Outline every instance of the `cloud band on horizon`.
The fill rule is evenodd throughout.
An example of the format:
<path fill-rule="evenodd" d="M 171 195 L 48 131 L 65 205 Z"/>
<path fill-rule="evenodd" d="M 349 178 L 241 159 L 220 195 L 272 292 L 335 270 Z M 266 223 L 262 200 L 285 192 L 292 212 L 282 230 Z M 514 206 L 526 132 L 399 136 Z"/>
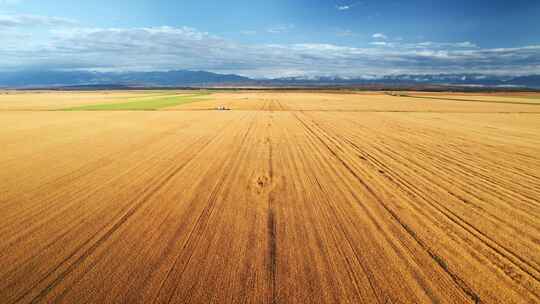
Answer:
<path fill-rule="evenodd" d="M 2 28 L 2 18 L 0 18 L 0 34 L 6 38 L 4 46 L 0 47 L 0 70 L 25 69 L 46 69 L 116 71 L 141 71 L 187 69 L 232 73 L 254 77 L 276 77 L 306 75 L 329 75 L 344 76 L 381 75 L 403 73 L 454 73 L 473 72 L 491 74 L 506 74 L 515 75 L 540 73 L 540 46 L 536 45 L 512 48 L 481 48 L 470 42 L 445 43 L 429 42 L 413 43 L 380 41 L 388 38 L 383 34 L 372 35 L 379 41 L 365 47 L 354 47 L 323 43 L 257 44 L 240 43 L 188 27 L 90 28 L 75 26 L 75 22 L 57 18 L 32 18 L 42 21 L 42 25 L 50 27 L 45 37 L 34 38 L 31 33 L 12 30 L 18 26 L 24 26 L 23 18 L 13 18 Z M 29 35 L 22 41 L 15 34 Z"/>

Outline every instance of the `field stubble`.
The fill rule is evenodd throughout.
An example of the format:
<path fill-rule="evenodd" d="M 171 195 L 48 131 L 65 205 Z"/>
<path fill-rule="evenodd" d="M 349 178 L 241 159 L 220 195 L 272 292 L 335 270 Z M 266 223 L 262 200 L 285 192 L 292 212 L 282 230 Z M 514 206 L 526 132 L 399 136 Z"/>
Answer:
<path fill-rule="evenodd" d="M 383 96 L 378 94 L 248 93 L 216 95 L 214 100 L 187 104 L 163 112 L 0 112 L 0 169 L 0 286 L 1 303 L 105 303 L 535 303 L 540 301 L 540 122 L 535 105 L 471 103 Z M 243 111 L 204 111 L 223 104 Z"/>

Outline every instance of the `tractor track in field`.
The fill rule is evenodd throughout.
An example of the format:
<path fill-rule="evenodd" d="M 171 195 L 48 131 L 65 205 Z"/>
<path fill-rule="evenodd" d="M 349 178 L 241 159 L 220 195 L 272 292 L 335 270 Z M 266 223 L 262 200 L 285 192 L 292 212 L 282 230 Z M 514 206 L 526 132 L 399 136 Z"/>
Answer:
<path fill-rule="evenodd" d="M 273 188 L 268 194 L 267 228 L 268 238 L 268 267 L 267 265 L 268 272 L 271 298 L 270 301 L 271 304 L 278 304 L 278 300 L 277 265 L 277 224 Z M 274 172 L 272 139 L 268 136 L 266 140 L 268 147 L 268 176 L 270 185 L 274 185 Z M 268 127 L 272 126 L 270 121 Z"/>
<path fill-rule="evenodd" d="M 484 233 L 468 222 L 460 216 L 448 208 L 435 201 L 430 199 L 426 196 L 424 196 L 422 191 L 402 177 L 380 162 L 368 153 L 364 153 L 355 143 L 340 136 L 339 141 L 347 143 L 351 147 L 352 147 L 365 158 L 376 164 L 375 168 L 379 167 L 384 169 L 384 174 L 393 175 L 392 182 L 404 191 L 410 193 L 415 197 L 421 197 L 424 201 L 429 202 L 431 206 L 435 208 L 440 214 L 445 216 L 449 221 L 473 236 L 484 245 L 489 248 L 495 253 L 503 258 L 538 282 L 539 282 L 538 274 L 540 271 L 534 266 Z M 327 128 L 323 129 L 315 123 L 314 124 L 318 127 L 318 131 L 323 134 L 332 129 Z M 498 265 L 512 280 L 517 279 L 513 276 L 508 274 L 504 265 Z M 449 194 L 459 200 L 462 199 L 451 192 Z M 539 295 L 535 294 L 536 298 L 540 299 Z M 401 184 L 395 182 L 400 180 Z M 381 151 L 377 151 L 380 153 L 385 154 Z M 517 283 L 523 283 L 518 280 Z M 418 164 L 419 168 L 423 167 Z M 389 209 L 389 211 L 394 212 Z"/>
<path fill-rule="evenodd" d="M 464 280 L 450 270 L 442 258 L 435 254 L 423 241 L 419 239 L 415 232 L 411 229 L 384 203 L 380 199 L 370 186 L 364 182 L 360 176 L 358 176 L 354 169 L 349 166 L 319 135 L 304 121 L 302 119 L 295 115 L 296 117 L 312 135 L 319 140 L 338 161 L 346 168 L 349 173 L 353 175 L 360 184 L 375 198 L 379 205 L 383 207 L 388 213 L 418 244 L 421 247 L 432 257 L 433 261 L 442 268 L 463 291 L 463 292 L 467 294 L 474 303 L 481 303 L 480 298 L 476 292 L 472 290 L 472 288 L 466 284 Z M 319 133 L 325 134 L 319 129 Z"/>
<path fill-rule="evenodd" d="M 1 110 L 0 129 L 0 170 L 0 223 L 0 302 L 9 304 L 40 303 L 255 303 L 260 304 L 393 303 L 535 303 L 540 301 L 540 174 L 540 126 L 535 116 L 540 113 L 524 103 L 460 102 L 423 98 L 412 101 L 376 93 L 334 94 L 307 92 L 249 92 L 216 92 L 212 98 L 159 111 L 82 112 Z M 41 107 L 70 107 L 69 95 L 56 94 L 49 99 L 44 93 L 41 100 L 11 104 L 0 99 L 0 106 L 18 108 L 34 104 Z M 219 105 L 232 111 L 215 111 Z"/>
<path fill-rule="evenodd" d="M 538 274 L 540 271 L 534 266 L 512 251 L 506 248 L 468 222 L 450 209 L 423 195 L 423 192 L 404 178 L 400 176 L 382 163 L 378 161 L 368 153 L 364 153 L 355 143 L 341 136 L 338 140 L 347 144 L 361 154 L 363 158 L 377 164 L 374 168 L 384 168 L 383 174 L 393 176 L 390 180 L 397 186 L 407 193 L 411 193 L 415 197 L 420 197 L 427 202 L 452 223 L 459 227 L 475 238 L 482 244 L 529 276 L 537 282 L 540 282 Z M 508 272 L 507 267 L 503 264 L 497 263 L 497 266 L 511 279 L 520 284 L 524 283 L 520 280 L 517 280 L 515 276 Z M 318 128 L 318 132 L 324 134 L 332 128 L 323 128 L 314 123 Z M 396 219 L 408 232 L 415 233 L 409 227 L 402 223 L 402 221 L 397 218 Z M 438 262 L 443 260 L 435 254 L 430 251 L 428 251 L 434 258 Z M 393 217 L 397 217 L 394 211 L 393 211 L 383 204 L 386 209 L 391 212 Z M 531 290 L 536 299 L 540 301 L 540 296 Z M 476 300 L 479 299 L 474 293 L 470 293 L 471 297 Z M 462 199 L 449 191 L 449 194 L 459 200 Z M 459 282 L 464 282 L 462 278 L 456 277 Z M 471 290 L 470 287 L 465 286 L 465 290 Z M 423 168 L 418 163 L 418 168 Z M 495 262 L 497 259 L 489 259 Z M 396 183 L 399 180 L 402 184 Z M 447 265 L 444 262 L 440 265 Z"/>
<path fill-rule="evenodd" d="M 170 276 L 172 272 L 178 264 L 183 253 L 186 252 L 190 253 L 187 258 L 180 272 L 180 277 L 183 274 L 192 257 L 194 250 L 193 248 L 197 246 L 199 240 L 208 226 L 212 214 L 217 202 L 217 195 L 223 188 L 224 183 L 234 167 L 238 167 L 239 155 L 237 154 L 224 165 L 224 171 L 225 173 L 218 183 L 213 189 L 208 202 L 196 221 L 192 230 L 190 231 L 186 241 L 184 244 L 180 254 L 175 258 L 162 283 L 155 299 L 154 303 L 158 300 L 166 282 L 170 280 Z M 254 121 L 253 120 L 242 138 L 239 146 L 242 147 L 253 126 Z M 169 296 L 166 303 L 170 303 L 176 292 L 176 286 L 169 292 Z"/>
<path fill-rule="evenodd" d="M 144 191 L 142 197 L 133 204 L 129 204 L 126 212 L 114 223 L 112 227 L 108 230 L 80 256 L 62 272 L 37 295 L 30 301 L 35 304 L 39 299 L 44 297 L 48 293 L 56 286 L 102 244 L 106 241 L 131 217 L 146 203 L 177 174 L 194 159 L 221 134 L 219 133 L 204 143 L 201 149 L 196 153 L 186 162 L 175 168 L 172 168 L 170 172 L 162 174 L 157 184 L 151 184 Z M 14 301 L 11 303 L 17 303 L 25 297 L 39 284 L 47 279 L 51 275 L 61 268 L 61 266 L 73 257 L 93 239 L 99 235 L 101 231 L 97 231 L 91 238 L 84 242 L 55 268 L 47 274 L 34 286 Z"/>
<path fill-rule="evenodd" d="M 371 290 L 376 297 L 376 302 L 382 304 L 386 302 L 382 297 L 375 284 L 375 280 L 373 272 L 368 269 L 365 265 L 366 261 L 362 258 L 362 254 L 358 251 L 354 245 L 354 241 L 352 241 L 349 234 L 343 225 L 341 221 L 338 220 L 337 223 L 348 244 L 349 248 L 354 252 L 354 256 L 361 268 L 363 273 L 367 278 Z M 319 143 L 326 150 L 343 165 L 342 160 L 337 158 L 337 153 L 323 142 L 319 135 L 318 135 L 301 119 L 295 113 L 294 117 L 302 127 L 306 130 L 310 140 L 312 149 L 320 148 Z M 335 209 L 329 207 L 335 220 L 340 219 Z M 320 189 L 323 189 L 321 182 L 317 179 L 314 173 L 316 183 Z M 357 202 L 361 200 L 351 191 Z M 332 206 L 330 201 L 327 200 L 328 205 Z M 375 222 L 373 218 L 370 215 L 370 219 Z M 356 277 L 353 281 L 357 282 Z"/>
<path fill-rule="evenodd" d="M 94 162 L 90 162 L 77 170 L 63 175 L 32 190 L 34 193 L 43 193 L 45 189 L 49 188 L 58 189 L 63 185 L 77 180 L 89 175 L 113 163 L 122 156 L 125 157 L 137 153 L 140 148 L 166 140 L 161 136 L 157 136 L 138 145 L 132 147 L 127 151 L 119 151 L 114 154 L 108 155 Z M 58 200 L 62 194 L 61 192 L 54 192 L 45 197 L 36 195 L 27 199 L 38 198 L 42 201 L 48 201 L 52 203 L 40 205 L 37 210 L 25 209 L 24 212 L 19 212 L 18 215 L 21 218 L 34 218 L 33 214 L 42 214 L 53 208 L 58 207 L 59 203 Z M 82 188 L 73 194 L 78 197 L 89 197 L 101 189 L 97 188 L 91 191 Z M 34 220 L 31 225 L 35 226 L 34 230 L 23 230 L 24 234 L 19 236 L 18 239 L 25 237 L 39 227 Z M 141 162 L 130 171 L 136 172 L 146 165 Z M 69 206 L 65 205 L 56 209 L 55 213 L 60 214 Z M 41 221 L 43 226 L 50 220 L 56 220 L 56 217 L 50 217 Z M 109 182 L 120 177 L 122 175 L 113 177 L 110 181 L 103 182 L 104 186 Z M 20 222 L 22 222 L 18 219 L 13 219 Z M 7 243 L 8 247 L 12 242 Z M 16 238 L 13 242 L 17 241 Z M 165 134 L 170 131 L 166 131 Z"/>
<path fill-rule="evenodd" d="M 448 208 L 423 195 L 421 190 L 401 176 L 370 155 L 363 153 L 359 147 L 352 142 L 346 139 L 342 139 L 347 143 L 361 153 L 372 162 L 383 168 L 385 173 L 393 177 L 392 181 L 399 187 L 417 197 L 422 197 L 426 202 L 430 202 L 430 205 L 434 206 L 439 212 L 452 222 L 474 236 L 485 245 L 504 258 L 513 264 L 522 271 L 526 273 L 538 282 L 540 280 L 539 276 L 540 270 L 510 250 L 506 248 L 490 237 L 478 229 L 476 227 Z M 451 192 L 447 192 L 453 197 L 462 201 L 463 199 Z M 422 168 L 419 164 L 415 164 L 418 168 Z M 395 183 L 395 181 L 400 181 L 401 184 Z M 380 149 L 378 152 L 384 154 Z"/>

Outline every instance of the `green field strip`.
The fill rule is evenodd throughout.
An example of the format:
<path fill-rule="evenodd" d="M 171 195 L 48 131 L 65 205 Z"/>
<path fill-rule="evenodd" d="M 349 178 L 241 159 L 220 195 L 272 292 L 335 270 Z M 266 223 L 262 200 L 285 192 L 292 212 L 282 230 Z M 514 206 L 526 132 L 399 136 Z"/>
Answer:
<path fill-rule="evenodd" d="M 189 103 L 206 100 L 199 97 L 210 95 L 207 93 L 201 93 L 199 94 L 167 96 L 169 97 L 152 98 L 144 97 L 139 100 L 127 102 L 89 105 L 58 109 L 60 111 L 133 111 L 146 111 L 157 110 Z"/>
<path fill-rule="evenodd" d="M 145 99 L 152 98 L 165 97 L 180 96 L 180 95 L 184 96 L 188 96 L 200 94 L 204 94 L 202 93 L 196 93 L 176 92 L 157 92 L 153 93 L 141 94 L 140 96 L 120 97 L 115 97 L 115 99 L 131 100 L 134 99 L 140 100 Z"/>

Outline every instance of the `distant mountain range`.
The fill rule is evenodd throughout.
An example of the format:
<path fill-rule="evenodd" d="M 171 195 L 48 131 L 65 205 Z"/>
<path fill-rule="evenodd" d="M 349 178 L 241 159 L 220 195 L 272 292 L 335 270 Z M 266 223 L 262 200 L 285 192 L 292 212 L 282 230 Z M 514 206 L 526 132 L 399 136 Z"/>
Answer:
<path fill-rule="evenodd" d="M 204 86 L 218 84 L 228 84 L 243 83 L 251 81 L 251 79 L 236 75 L 226 75 L 200 71 L 191 71 L 181 70 L 179 71 L 157 72 L 125 72 L 121 73 L 105 72 L 63 71 L 29 71 L 7 72 L 0 72 L 0 87 L 42 87 L 107 85 L 140 86 Z"/>
<path fill-rule="evenodd" d="M 240 86 L 315 86 L 350 86 L 373 85 L 419 85 L 501 87 L 524 87 L 540 89 L 540 75 L 521 76 L 517 77 L 509 76 L 498 76 L 478 74 L 435 74 L 413 75 L 408 74 L 380 76 L 367 76 L 355 78 L 337 77 L 292 77 L 268 79 L 254 79 L 232 74 L 220 74 L 203 71 L 196 71 L 178 70 L 165 72 L 97 72 L 75 71 L 32 71 L 0 72 L 0 87 L 7 88 L 44 88 L 85 86 L 86 87 L 209 87 L 225 86 L 229 87 Z"/>
<path fill-rule="evenodd" d="M 508 87 L 517 87 L 540 88 L 540 75 L 518 76 L 520 77 L 510 76 L 504 76 L 477 74 L 424 74 L 420 75 L 404 74 L 398 75 L 388 75 L 379 77 L 373 76 L 358 78 L 328 77 L 291 77 L 271 80 L 276 83 L 289 84 L 318 84 L 322 85 L 326 84 L 330 85 L 335 84 L 339 85 L 372 84 L 401 85 L 438 85 L 461 86 Z"/>

